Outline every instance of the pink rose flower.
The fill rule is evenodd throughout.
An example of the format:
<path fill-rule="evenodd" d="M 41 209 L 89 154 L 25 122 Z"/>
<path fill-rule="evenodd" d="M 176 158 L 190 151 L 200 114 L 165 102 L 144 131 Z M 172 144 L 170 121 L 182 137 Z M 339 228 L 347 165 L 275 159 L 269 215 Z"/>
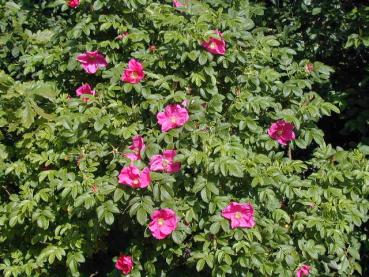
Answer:
<path fill-rule="evenodd" d="M 141 160 L 141 153 L 144 151 L 145 147 L 144 140 L 142 136 L 137 135 L 132 138 L 132 145 L 129 146 L 129 149 L 133 151 L 133 153 L 125 153 L 127 154 L 123 155 L 132 161 Z"/>
<path fill-rule="evenodd" d="M 296 274 L 297 277 L 299 277 L 308 276 L 310 272 L 311 268 L 311 266 L 310 266 L 303 264 L 305 265 L 300 266 L 297 271 Z"/>
<path fill-rule="evenodd" d="M 254 210 L 252 204 L 250 203 L 244 204 L 235 202 L 231 202 L 227 207 L 222 210 L 222 216 L 225 218 L 229 219 L 231 222 L 231 228 L 233 229 L 238 227 L 243 228 L 251 228 L 255 226 L 254 214 Z"/>
<path fill-rule="evenodd" d="M 157 115 L 158 124 L 161 125 L 161 130 L 162 132 L 166 132 L 170 130 L 171 129 L 183 126 L 189 119 L 189 117 L 187 109 L 180 106 L 181 105 L 175 104 L 170 104 L 165 107 L 164 112 L 159 112 Z"/>
<path fill-rule="evenodd" d="M 173 6 L 177 8 L 180 7 L 184 6 L 185 5 L 180 2 L 181 1 L 176 0 L 173 0 Z"/>
<path fill-rule="evenodd" d="M 119 179 L 119 183 L 125 185 L 127 185 L 133 188 L 145 188 L 149 185 L 151 181 L 150 172 L 149 168 L 145 168 L 141 171 L 135 166 L 134 165 L 130 165 L 130 166 L 122 168 L 122 169 L 118 177 Z"/>
<path fill-rule="evenodd" d="M 153 171 L 162 171 L 168 173 L 174 173 L 180 171 L 181 165 L 179 162 L 174 162 L 174 159 L 176 155 L 176 151 L 174 150 L 165 150 L 164 152 L 163 150 L 163 155 L 155 155 L 151 157 L 150 162 L 150 170 Z"/>
<path fill-rule="evenodd" d="M 75 8 L 79 6 L 80 4 L 80 0 L 69 0 L 67 4 L 70 8 Z"/>
<path fill-rule="evenodd" d="M 294 140 L 295 138 L 295 134 L 293 130 L 294 129 L 294 125 L 290 123 L 283 120 L 278 120 L 277 122 L 273 123 L 272 124 L 270 128 L 268 129 L 268 133 L 271 138 L 278 141 L 279 144 L 285 145 L 290 141 Z"/>
<path fill-rule="evenodd" d="M 82 85 L 78 88 L 76 90 L 76 95 L 80 97 L 84 94 L 96 95 L 95 94 L 97 93 L 93 90 L 92 90 L 91 86 L 88 84 L 84 84 Z M 90 99 L 85 97 L 84 97 L 81 99 L 85 102 L 86 102 Z"/>
<path fill-rule="evenodd" d="M 107 62 L 104 56 L 97 51 L 86 51 L 86 52 L 77 56 L 76 60 L 79 61 L 86 73 L 91 74 L 92 74 L 96 73 L 98 69 L 103 68 L 107 66 Z"/>
<path fill-rule="evenodd" d="M 131 256 L 129 256 L 121 255 L 117 260 L 115 264 L 115 268 L 120 271 L 121 271 L 122 274 L 126 275 L 130 273 L 132 271 L 134 263 L 133 264 L 133 260 Z"/>
<path fill-rule="evenodd" d="M 144 77 L 144 73 L 142 64 L 134 59 L 131 59 L 128 64 L 128 68 L 126 68 L 122 76 L 121 75 L 121 80 L 125 82 L 135 84 L 140 82 Z"/>
<path fill-rule="evenodd" d="M 202 43 L 202 46 L 209 52 L 213 54 L 220 55 L 224 55 L 226 50 L 226 43 L 224 39 L 222 37 L 222 33 L 217 30 L 216 30 L 213 32 L 221 37 L 221 39 L 212 37 Z"/>
<path fill-rule="evenodd" d="M 155 211 L 151 214 L 151 218 L 152 220 L 149 224 L 149 228 L 155 238 L 160 240 L 165 238 L 171 234 L 177 227 L 179 220 L 174 211 L 168 208 L 163 208 L 165 209 L 160 209 Z"/>

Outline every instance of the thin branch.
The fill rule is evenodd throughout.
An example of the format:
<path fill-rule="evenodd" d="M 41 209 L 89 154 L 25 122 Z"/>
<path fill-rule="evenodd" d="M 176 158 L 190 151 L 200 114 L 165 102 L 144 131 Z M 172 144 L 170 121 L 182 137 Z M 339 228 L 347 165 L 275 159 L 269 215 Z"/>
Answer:
<path fill-rule="evenodd" d="M 288 153 L 288 157 L 291 161 L 292 159 L 292 152 L 290 144 L 288 146 L 288 151 L 287 155 Z"/>

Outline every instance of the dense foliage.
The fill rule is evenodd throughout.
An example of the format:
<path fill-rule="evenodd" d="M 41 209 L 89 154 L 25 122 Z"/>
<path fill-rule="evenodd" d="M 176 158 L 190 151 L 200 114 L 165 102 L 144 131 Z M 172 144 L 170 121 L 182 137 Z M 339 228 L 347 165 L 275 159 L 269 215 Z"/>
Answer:
<path fill-rule="evenodd" d="M 317 124 L 321 118 L 340 111 L 334 104 L 323 98 L 325 91 L 316 90 L 328 85 L 332 69 L 318 61 L 307 61 L 291 48 L 280 45 L 281 37 L 272 30 L 255 25 L 263 15 L 263 7 L 245 1 L 183 1 L 185 5 L 174 8 L 171 1 L 129 0 L 85 0 L 72 9 L 65 1 L 4 1 L 0 2 L 0 31 L 0 128 L 0 269 L 4 276 L 77 276 L 120 276 L 113 262 L 122 254 L 128 255 L 116 263 L 128 272 L 133 264 L 132 276 L 293 276 L 301 265 L 309 265 L 314 276 L 350 276 L 361 273 L 359 249 L 366 236 L 358 227 L 368 220 L 369 165 L 364 153 L 359 150 L 347 151 L 339 147 L 335 148 L 324 141 L 324 134 Z M 129 167 L 132 138 L 138 135 L 142 136 L 146 146 L 132 164 L 143 171 L 165 150 L 177 150 L 173 162 L 181 162 L 180 171 L 151 172 L 151 183 L 135 189 L 121 183 L 121 169 Z M 221 212 L 232 202 L 249 203 L 254 209 L 254 224 L 249 223 L 248 228 L 233 228 Z M 170 235 L 159 240 L 153 232 L 149 216 L 159 209 L 172 209 L 178 218 L 178 224 Z M 158 123 L 157 115 L 173 103 L 188 111 L 189 120 L 165 131 Z M 107 67 L 88 75 L 76 59 L 84 52 L 99 50 L 107 61 Z M 279 119 L 293 124 L 296 138 L 283 145 L 268 136 L 268 128 Z M 128 82 L 129 76 L 121 77 L 133 57 L 143 65 L 144 77 L 134 84 Z M 213 38 L 226 42 L 225 55 L 217 54 L 206 42 Z M 77 97 L 75 90 L 87 82 L 96 93 Z M 139 71 L 132 78 L 143 77 Z"/>

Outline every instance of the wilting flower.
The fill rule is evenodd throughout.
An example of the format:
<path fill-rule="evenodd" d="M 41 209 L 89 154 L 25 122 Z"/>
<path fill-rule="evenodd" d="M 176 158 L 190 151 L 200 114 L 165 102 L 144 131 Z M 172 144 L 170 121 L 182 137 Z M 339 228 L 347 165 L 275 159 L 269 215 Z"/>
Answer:
<path fill-rule="evenodd" d="M 145 147 L 144 140 L 142 136 L 137 135 L 132 138 L 132 145 L 129 146 L 129 149 L 132 150 L 133 153 L 125 153 L 127 154 L 123 155 L 132 161 L 139 160 L 141 160 L 141 153 L 144 151 Z"/>
<path fill-rule="evenodd" d="M 119 179 L 119 183 L 125 185 L 127 185 L 133 188 L 145 188 L 149 185 L 151 181 L 150 172 L 149 168 L 145 168 L 141 171 L 135 166 L 134 165 L 130 165 L 130 166 L 122 168 L 122 169 L 118 177 Z"/>
<path fill-rule="evenodd" d="M 226 50 L 226 43 L 224 39 L 222 38 L 222 34 L 220 31 L 216 30 L 215 29 L 215 34 L 216 34 L 221 38 L 218 38 L 212 37 L 202 43 L 202 46 L 209 52 L 213 54 L 222 55 L 224 55 Z"/>
<path fill-rule="evenodd" d="M 238 227 L 243 228 L 251 228 L 255 226 L 254 214 L 254 210 L 252 204 L 248 203 L 244 204 L 235 202 L 231 202 L 227 207 L 222 210 L 222 216 L 225 218 L 229 219 L 231 222 L 231 228 L 233 229 Z"/>
<path fill-rule="evenodd" d="M 180 106 L 181 105 L 175 104 L 170 104 L 165 107 L 164 112 L 159 112 L 157 115 L 158 124 L 161 125 L 161 130 L 162 132 L 166 132 L 170 130 L 171 129 L 183 126 L 189 119 L 189 117 L 187 109 Z"/>
<path fill-rule="evenodd" d="M 181 165 L 179 162 L 174 162 L 174 159 L 176 155 L 176 151 L 174 150 L 165 150 L 164 152 L 163 150 L 163 155 L 155 155 L 151 157 L 150 162 L 150 170 L 153 171 L 162 171 L 168 173 L 174 173 L 180 171 Z"/>
<path fill-rule="evenodd" d="M 165 209 L 160 209 L 155 211 L 151 214 L 151 218 L 152 220 L 149 224 L 149 228 L 155 238 L 160 240 L 165 238 L 171 234 L 177 227 L 179 220 L 174 211 L 168 208 L 163 208 Z"/>
<path fill-rule="evenodd" d="M 86 51 L 86 52 L 77 56 L 76 60 L 79 61 L 83 68 L 88 74 L 92 74 L 96 73 L 98 69 L 103 68 L 107 66 L 107 62 L 105 58 L 102 54 L 97 51 Z"/>
<path fill-rule="evenodd" d="M 297 271 L 296 274 L 297 277 L 299 277 L 308 276 L 310 272 L 311 268 L 311 266 L 310 266 L 303 264 L 305 265 L 300 266 Z"/>
<path fill-rule="evenodd" d="M 95 94 L 97 93 L 93 90 L 92 90 L 91 86 L 88 84 L 84 84 L 82 85 L 78 88 L 76 90 L 76 95 L 80 97 L 81 96 L 84 94 L 96 95 Z M 81 99 L 85 102 L 87 102 L 89 99 L 85 97 L 84 97 Z"/>
<path fill-rule="evenodd" d="M 294 125 L 290 123 L 283 120 L 278 120 L 277 122 L 273 123 L 272 124 L 270 128 L 268 129 L 268 133 L 271 138 L 278 141 L 279 144 L 285 145 L 290 141 L 294 140 L 295 138 L 295 134 L 293 130 L 294 129 Z"/>
<path fill-rule="evenodd" d="M 125 82 L 135 84 L 135 83 L 139 83 L 144 77 L 144 73 L 142 64 L 134 59 L 131 59 L 128 64 L 128 66 L 125 70 L 122 76 L 121 75 L 121 80 Z"/>
<path fill-rule="evenodd" d="M 180 7 L 184 6 L 185 5 L 180 2 L 181 1 L 176 0 L 173 0 L 173 6 L 177 8 Z"/>
<path fill-rule="evenodd" d="M 121 40 L 125 37 L 128 36 L 129 33 L 127 32 L 123 32 L 125 33 L 119 34 L 119 35 L 115 37 L 115 39 L 120 40 Z"/>
<path fill-rule="evenodd" d="M 307 63 L 305 66 L 305 70 L 307 73 L 311 73 L 314 69 L 314 65 L 311 63 Z"/>
<path fill-rule="evenodd" d="M 126 275 L 130 273 L 132 271 L 133 267 L 133 260 L 131 256 L 129 256 L 121 255 L 117 260 L 115 264 L 115 268 L 120 271 L 124 274 Z"/>
<path fill-rule="evenodd" d="M 148 50 L 150 50 L 148 51 L 152 53 L 155 52 L 157 49 L 155 45 L 150 45 Z"/>
<path fill-rule="evenodd" d="M 70 8 L 75 8 L 79 6 L 80 4 L 80 0 L 69 0 L 67 4 Z"/>

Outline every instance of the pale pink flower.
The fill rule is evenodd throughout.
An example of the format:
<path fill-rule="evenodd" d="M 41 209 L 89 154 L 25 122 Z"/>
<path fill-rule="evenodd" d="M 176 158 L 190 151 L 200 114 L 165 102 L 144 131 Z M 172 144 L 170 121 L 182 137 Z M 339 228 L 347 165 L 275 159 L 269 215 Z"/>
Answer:
<path fill-rule="evenodd" d="M 142 64 L 134 59 L 131 59 L 128 64 L 128 66 L 125 70 L 121 77 L 121 80 L 125 82 L 135 84 L 140 82 L 144 77 L 144 73 Z"/>
<path fill-rule="evenodd" d="M 149 224 L 149 228 L 155 238 L 160 240 L 165 238 L 171 234 L 177 227 L 178 221 L 179 223 L 179 218 L 177 217 L 175 212 L 172 209 L 166 208 L 162 209 L 160 209 L 155 211 L 151 214 L 151 218 L 152 220 Z"/>
<path fill-rule="evenodd" d="M 115 264 L 115 268 L 120 271 L 121 271 L 122 274 L 127 275 L 132 271 L 134 263 L 133 264 L 133 260 L 131 256 L 121 255 L 117 260 Z"/>
<path fill-rule="evenodd" d="M 83 68 L 88 74 L 92 74 L 96 73 L 98 69 L 103 68 L 107 66 L 107 62 L 105 58 L 102 54 L 97 51 L 86 51 L 86 52 L 77 56 L 76 60 L 79 61 Z"/>
<path fill-rule="evenodd" d="M 69 0 L 67 4 L 70 8 L 75 8 L 79 6 L 80 4 L 80 0 Z"/>
<path fill-rule="evenodd" d="M 137 135 L 132 138 L 132 145 L 129 146 L 129 149 L 132 150 L 133 153 L 125 153 L 127 154 L 123 155 L 132 161 L 141 160 L 141 153 L 144 151 L 145 147 L 143 136 Z"/>
<path fill-rule="evenodd" d="M 222 216 L 225 218 L 229 219 L 231 222 L 231 228 L 233 229 L 238 227 L 243 228 L 251 228 L 255 226 L 254 214 L 254 210 L 252 204 L 250 203 L 242 204 L 244 203 L 231 202 L 227 207 L 222 210 Z"/>
<path fill-rule="evenodd" d="M 224 39 L 222 38 L 222 34 L 220 31 L 216 30 L 213 32 L 218 35 L 220 38 L 211 37 L 206 41 L 203 42 L 202 45 L 207 51 L 213 54 L 222 55 L 224 55 L 226 50 L 226 43 Z"/>
<path fill-rule="evenodd" d="M 84 84 L 82 85 L 78 88 L 76 90 L 76 95 L 80 97 L 85 94 L 95 95 L 97 93 L 93 90 L 92 90 L 91 86 L 88 84 Z M 85 102 L 86 102 L 90 99 L 85 97 L 84 97 L 81 99 Z"/>
<path fill-rule="evenodd" d="M 189 117 L 187 109 L 180 106 L 181 105 L 175 104 L 170 104 L 165 107 L 164 112 L 159 112 L 157 115 L 158 124 L 161 125 L 161 130 L 162 132 L 166 132 L 170 130 L 171 129 L 183 126 L 189 119 Z"/>
<path fill-rule="evenodd" d="M 308 276 L 310 272 L 311 268 L 312 267 L 307 265 L 303 264 L 305 265 L 300 266 L 297 271 L 296 273 L 296 277 L 301 277 Z"/>
<path fill-rule="evenodd" d="M 164 152 L 163 150 L 163 155 L 155 155 L 151 157 L 150 162 L 150 170 L 153 171 L 160 171 L 168 173 L 175 173 L 179 171 L 180 171 L 181 165 L 179 162 L 174 162 L 174 159 L 176 155 L 176 151 L 174 150 L 165 150 Z"/>
<path fill-rule="evenodd" d="M 277 122 L 273 123 L 272 124 L 270 128 L 268 129 L 268 133 L 271 138 L 278 141 L 279 144 L 285 145 L 289 142 L 295 139 L 295 134 L 293 130 L 294 129 L 294 125 L 290 123 L 283 120 L 278 120 Z"/>
<path fill-rule="evenodd" d="M 173 6 L 177 8 L 179 7 L 183 7 L 185 5 L 183 4 L 179 1 L 177 0 L 173 0 Z"/>
<path fill-rule="evenodd" d="M 133 188 L 145 188 L 149 185 L 151 181 L 150 172 L 149 168 L 145 168 L 141 171 L 135 166 L 134 165 L 130 165 L 130 166 L 122 168 L 122 169 L 118 177 L 119 179 L 119 183 L 125 185 L 129 186 Z"/>

